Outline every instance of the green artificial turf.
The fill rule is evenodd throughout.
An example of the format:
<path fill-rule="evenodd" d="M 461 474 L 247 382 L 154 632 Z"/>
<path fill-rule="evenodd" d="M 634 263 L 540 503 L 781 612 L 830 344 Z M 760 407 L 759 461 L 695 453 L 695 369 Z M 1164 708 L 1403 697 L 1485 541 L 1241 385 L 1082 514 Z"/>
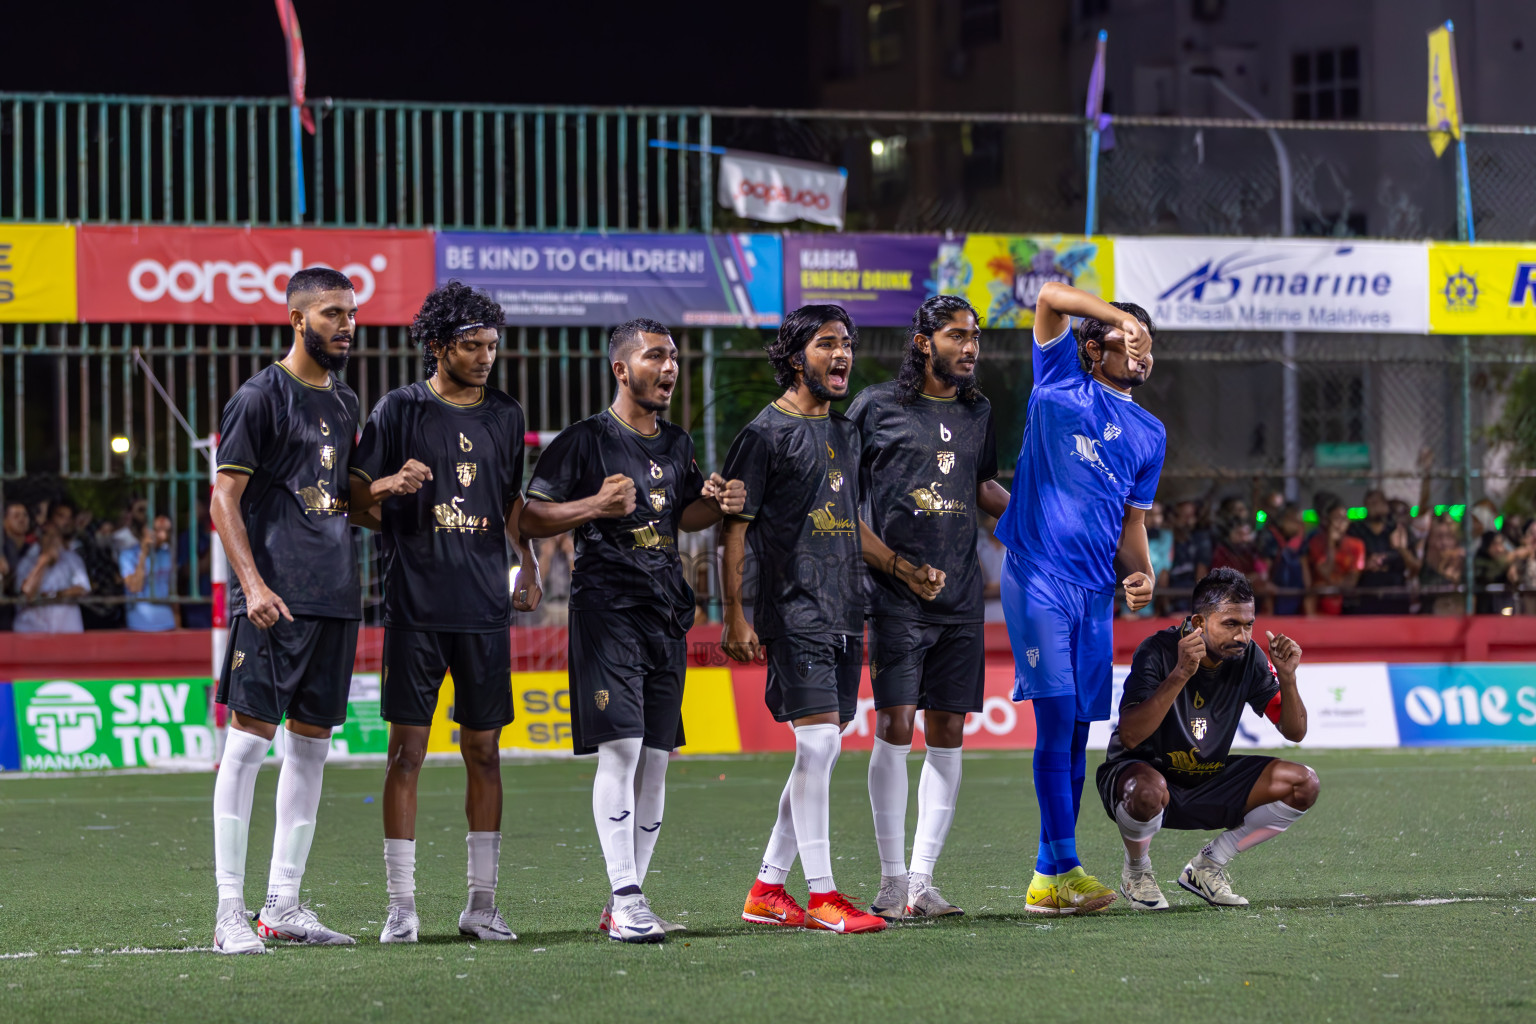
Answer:
<path fill-rule="evenodd" d="M 968 911 L 964 919 L 899 926 L 877 935 L 847 936 L 763 928 L 739 920 L 790 764 L 787 755 L 674 761 L 663 834 L 646 888 L 660 914 L 690 927 L 661 946 L 620 946 L 593 931 L 607 888 L 590 816 L 591 760 L 508 763 L 499 903 L 521 940 L 513 944 L 471 943 L 455 933 L 466 882 L 461 768 L 437 765 L 422 771 L 417 880 L 423 942 L 386 948 L 376 942 L 385 907 L 379 801 L 382 767 L 331 767 L 304 889 L 324 922 L 359 937 L 350 948 L 277 948 L 262 958 L 171 951 L 210 945 L 214 908 L 209 775 L 0 780 L 0 955 L 0 1021 L 759 1020 L 1431 1021 L 1532 1021 L 1536 1010 L 1536 760 L 1528 750 L 1309 752 L 1323 782 L 1320 803 L 1293 830 L 1234 861 L 1233 887 L 1252 901 L 1250 908 L 1211 909 L 1171 883 L 1205 834 L 1163 832 L 1151 852 L 1173 910 L 1153 915 L 1124 908 L 1087 918 L 1043 918 L 1023 911 L 1037 832 L 1028 753 L 968 755 L 959 811 L 937 876 L 944 895 Z M 836 768 L 832 854 L 840 888 L 867 901 L 879 883 L 865 780 L 866 756 L 848 753 Z M 1095 797 L 1091 764 L 1078 845 L 1088 868 L 1115 885 L 1121 860 L 1117 835 Z M 266 770 L 258 785 L 246 898 L 254 908 L 264 893 L 276 771 Z M 913 825 L 920 758 L 912 767 Z"/>

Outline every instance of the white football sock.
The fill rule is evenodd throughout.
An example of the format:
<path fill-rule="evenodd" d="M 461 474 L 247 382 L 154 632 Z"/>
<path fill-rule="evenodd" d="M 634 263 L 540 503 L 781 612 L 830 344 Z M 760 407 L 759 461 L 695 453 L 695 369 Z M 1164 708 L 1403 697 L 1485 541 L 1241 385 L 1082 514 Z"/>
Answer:
<path fill-rule="evenodd" d="M 670 757 L 670 751 L 649 747 L 642 747 L 634 781 L 635 795 L 635 824 L 634 841 L 636 873 L 639 884 L 643 887 L 648 868 L 659 836 L 665 801 L 665 779 Z"/>
<path fill-rule="evenodd" d="M 248 833 L 257 776 L 271 741 L 231 726 L 216 778 L 213 801 L 215 837 L 215 875 L 220 900 L 235 899 L 243 900 Z"/>
<path fill-rule="evenodd" d="M 276 826 L 268 887 L 268 906 L 276 906 L 297 900 L 305 867 L 312 842 L 322 788 L 324 764 L 330 747 L 330 740 L 303 736 L 289 730 L 285 737 L 286 751 L 277 786 L 276 803 Z"/>
<path fill-rule="evenodd" d="M 1127 865 L 1134 870 L 1146 870 L 1151 867 L 1148 852 L 1151 840 L 1163 826 L 1164 811 L 1160 810 L 1152 819 L 1144 822 L 1134 818 L 1123 800 L 1116 804 L 1114 818 L 1119 828 L 1126 851 Z"/>
<path fill-rule="evenodd" d="M 932 876 L 936 862 L 943 848 L 954 817 L 962 775 L 962 747 L 944 748 L 929 746 L 927 750 L 919 781 L 918 810 L 911 867 L 913 873 Z"/>
<path fill-rule="evenodd" d="M 635 737 L 604 742 L 598 745 L 598 765 L 594 780 L 592 804 L 595 824 L 606 864 L 610 887 L 614 891 L 639 884 L 635 855 L 635 777 L 643 740 Z"/>
<path fill-rule="evenodd" d="M 472 831 L 467 833 L 466 839 L 468 852 L 468 900 L 467 909 L 474 910 L 493 905 L 498 878 L 501 831 Z"/>
<path fill-rule="evenodd" d="M 386 889 L 389 907 L 399 906 L 414 912 L 416 908 L 414 896 L 415 841 L 410 839 L 398 839 L 384 838 L 384 857 L 386 872 Z"/>
<path fill-rule="evenodd" d="M 791 811 L 803 870 L 811 893 L 835 892 L 830 851 L 830 782 L 832 770 L 840 751 L 840 728 L 829 723 L 795 728 L 796 756 L 791 778 Z"/>
<path fill-rule="evenodd" d="M 1224 866 L 1237 854 L 1286 831 L 1306 811 L 1294 808 L 1282 801 L 1274 801 L 1253 809 L 1244 816 L 1243 824 L 1216 837 L 1202 850 L 1202 854 L 1215 863 Z"/>
<path fill-rule="evenodd" d="M 907 872 L 905 858 L 905 821 L 909 791 L 906 761 L 912 745 L 897 746 L 875 736 L 868 771 L 868 786 L 873 814 L 876 841 L 882 876 L 905 876 Z"/>
<path fill-rule="evenodd" d="M 781 792 L 776 819 L 757 879 L 767 885 L 783 885 L 795 861 L 798 849 L 792 815 L 790 798 L 793 779 L 793 774 Z"/>

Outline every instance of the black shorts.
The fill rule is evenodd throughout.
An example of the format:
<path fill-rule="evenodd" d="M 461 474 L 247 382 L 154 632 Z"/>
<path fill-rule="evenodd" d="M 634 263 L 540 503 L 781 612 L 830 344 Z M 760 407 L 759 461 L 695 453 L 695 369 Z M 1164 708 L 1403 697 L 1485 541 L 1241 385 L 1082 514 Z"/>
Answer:
<path fill-rule="evenodd" d="M 276 725 L 285 717 L 307 725 L 335 728 L 345 722 L 360 622 L 356 620 L 297 616 L 291 622 L 281 618 L 266 631 L 257 627 L 244 615 L 233 619 L 215 701 L 242 715 Z"/>
<path fill-rule="evenodd" d="M 406 726 L 431 726 L 445 674 L 451 672 L 454 683 L 454 698 L 449 717 L 465 730 L 495 730 L 512 723 L 514 716 L 510 677 L 511 667 L 510 635 L 506 629 L 481 633 L 426 632 L 385 627 L 383 650 L 381 716 L 385 721 Z"/>
<path fill-rule="evenodd" d="M 677 630 L 672 613 L 643 606 L 602 611 L 572 609 L 569 613 L 569 677 L 573 750 L 578 755 L 595 753 L 600 742 L 639 737 L 645 746 L 669 751 L 685 743 L 681 714 L 687 658 L 686 634 Z"/>
<path fill-rule="evenodd" d="M 1268 764 L 1277 759 L 1269 756 L 1240 755 L 1230 758 L 1221 770 L 1191 785 L 1178 785 L 1168 773 L 1163 773 L 1169 795 L 1169 802 L 1164 812 L 1163 828 L 1186 830 L 1232 829 L 1242 823 L 1250 794 Z M 1148 762 L 1130 759 L 1101 764 L 1095 778 L 1107 814 L 1113 819 L 1115 796 L 1120 774 L 1129 766 Z"/>
<path fill-rule="evenodd" d="M 776 721 L 784 722 L 835 711 L 845 725 L 855 717 L 863 657 L 863 635 L 818 633 L 792 635 L 765 641 L 767 668 L 765 702 Z"/>
<path fill-rule="evenodd" d="M 870 673 L 876 709 L 915 704 L 918 708 L 963 714 L 983 710 L 985 653 L 982 623 L 928 624 L 893 616 L 880 616 L 870 619 Z"/>

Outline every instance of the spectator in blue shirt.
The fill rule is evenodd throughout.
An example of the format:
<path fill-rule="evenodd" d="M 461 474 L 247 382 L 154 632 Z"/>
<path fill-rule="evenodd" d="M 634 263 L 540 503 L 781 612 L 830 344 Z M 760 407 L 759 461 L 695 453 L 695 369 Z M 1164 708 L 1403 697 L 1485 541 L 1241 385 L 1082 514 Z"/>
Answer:
<path fill-rule="evenodd" d="M 173 525 L 169 516 L 162 513 L 155 516 L 151 528 L 144 531 L 142 540 L 137 548 L 123 551 L 119 553 L 119 569 L 123 578 L 125 593 L 131 597 L 168 599 L 172 596 L 175 571 L 172 550 Z M 128 604 L 127 628 L 134 631 L 159 632 L 177 628 L 176 608 L 171 604 L 139 601 Z"/>

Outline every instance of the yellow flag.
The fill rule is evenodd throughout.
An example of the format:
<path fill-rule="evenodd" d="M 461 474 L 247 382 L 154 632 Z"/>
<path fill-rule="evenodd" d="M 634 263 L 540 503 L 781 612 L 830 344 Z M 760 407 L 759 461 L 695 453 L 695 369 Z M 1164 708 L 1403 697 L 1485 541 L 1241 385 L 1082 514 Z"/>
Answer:
<path fill-rule="evenodd" d="M 1430 143 L 1437 158 L 1443 153 L 1452 138 L 1461 139 L 1461 118 L 1453 39 L 1452 23 L 1448 21 L 1428 33 L 1429 66 L 1427 123 Z"/>

